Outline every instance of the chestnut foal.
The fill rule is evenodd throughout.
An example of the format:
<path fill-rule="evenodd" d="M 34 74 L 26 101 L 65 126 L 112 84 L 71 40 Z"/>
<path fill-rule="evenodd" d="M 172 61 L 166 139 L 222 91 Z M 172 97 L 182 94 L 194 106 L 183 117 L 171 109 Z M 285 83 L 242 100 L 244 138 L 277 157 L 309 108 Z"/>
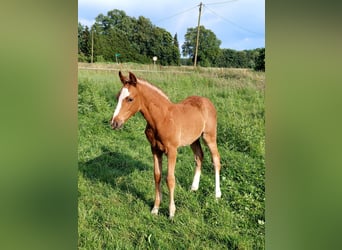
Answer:
<path fill-rule="evenodd" d="M 169 207 L 169 217 L 173 219 L 176 209 L 174 201 L 175 178 L 174 174 L 177 152 L 177 147 L 190 145 L 195 156 L 196 166 L 193 180 L 191 190 L 197 190 L 199 186 L 203 156 L 203 152 L 201 148 L 200 137 L 203 138 L 210 150 L 215 170 L 215 194 L 216 198 L 221 198 L 220 181 L 220 156 L 217 148 L 216 137 L 217 117 L 215 108 L 209 99 L 197 96 L 192 96 L 187 98 L 181 102 L 176 104 L 172 103 L 169 99 L 160 89 L 145 81 L 137 78 L 134 74 L 130 72 L 128 77 L 123 76 L 120 70 L 119 76 L 123 85 L 118 95 L 118 102 L 111 121 L 111 125 L 113 129 L 119 129 L 131 116 L 140 111 L 147 122 L 145 133 L 147 138 L 150 143 L 154 161 L 155 199 L 154 206 L 151 213 L 157 215 L 162 197 L 161 186 L 162 160 L 163 152 L 167 157 L 167 183 L 169 191 L 170 200 Z"/>

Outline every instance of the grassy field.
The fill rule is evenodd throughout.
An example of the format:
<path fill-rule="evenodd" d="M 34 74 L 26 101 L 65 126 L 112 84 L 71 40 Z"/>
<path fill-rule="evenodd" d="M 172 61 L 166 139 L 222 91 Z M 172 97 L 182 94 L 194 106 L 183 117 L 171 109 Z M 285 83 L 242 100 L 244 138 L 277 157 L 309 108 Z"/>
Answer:
<path fill-rule="evenodd" d="M 94 65 L 107 70 L 86 69 L 90 66 L 84 63 L 79 70 L 78 94 L 79 146 L 78 150 L 79 164 L 78 193 L 78 249 L 265 249 L 265 132 L 264 93 L 265 77 L 264 73 L 245 70 L 223 69 L 194 69 L 181 67 L 158 68 L 133 64 L 120 66 L 124 74 L 131 70 L 138 78 L 142 78 L 160 87 L 175 103 L 190 95 L 201 95 L 211 99 L 218 111 L 218 145 L 221 156 L 221 182 L 222 198 L 216 202 L 214 192 L 214 172 L 207 147 L 202 144 L 205 156 L 199 190 L 195 192 L 190 192 L 195 164 L 190 147 L 179 148 L 176 166 L 176 181 L 175 200 L 177 211 L 173 221 L 168 220 L 168 189 L 165 181 L 166 161 L 164 156 L 163 179 L 163 199 L 158 217 L 150 214 L 154 199 L 153 163 L 149 144 L 144 134 L 146 122 L 140 114 L 133 116 L 120 131 L 113 131 L 109 125 L 116 103 L 115 96 L 121 86 L 118 75 L 119 65 Z"/>

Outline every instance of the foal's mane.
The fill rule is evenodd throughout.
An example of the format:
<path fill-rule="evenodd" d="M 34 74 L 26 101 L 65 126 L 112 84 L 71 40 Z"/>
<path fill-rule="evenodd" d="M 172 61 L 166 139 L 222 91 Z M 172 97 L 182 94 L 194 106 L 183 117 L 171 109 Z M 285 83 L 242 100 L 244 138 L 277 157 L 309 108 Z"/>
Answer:
<path fill-rule="evenodd" d="M 150 83 L 145 80 L 141 79 L 137 79 L 140 81 L 138 83 L 148 88 L 154 92 L 155 92 L 162 96 L 168 100 L 170 101 L 169 97 L 159 88 L 156 86 Z"/>

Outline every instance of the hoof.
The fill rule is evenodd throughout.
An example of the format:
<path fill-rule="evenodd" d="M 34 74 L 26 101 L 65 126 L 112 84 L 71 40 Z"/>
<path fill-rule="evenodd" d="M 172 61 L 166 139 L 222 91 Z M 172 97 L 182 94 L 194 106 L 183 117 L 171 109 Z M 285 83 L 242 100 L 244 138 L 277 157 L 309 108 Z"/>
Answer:
<path fill-rule="evenodd" d="M 151 214 L 154 215 L 158 215 L 158 210 L 160 209 L 156 208 L 154 208 L 151 210 Z"/>
<path fill-rule="evenodd" d="M 173 222 L 173 220 L 175 217 L 175 213 L 169 215 L 169 220 Z"/>
<path fill-rule="evenodd" d="M 174 219 L 175 214 L 175 210 L 174 210 L 170 212 L 169 213 L 169 219 L 172 220 Z"/>
<path fill-rule="evenodd" d="M 221 198 L 222 194 L 221 191 L 217 191 L 215 194 L 216 199 L 217 199 Z"/>
<path fill-rule="evenodd" d="M 191 189 L 191 191 L 197 191 L 198 189 L 198 187 L 196 187 L 192 186 Z"/>

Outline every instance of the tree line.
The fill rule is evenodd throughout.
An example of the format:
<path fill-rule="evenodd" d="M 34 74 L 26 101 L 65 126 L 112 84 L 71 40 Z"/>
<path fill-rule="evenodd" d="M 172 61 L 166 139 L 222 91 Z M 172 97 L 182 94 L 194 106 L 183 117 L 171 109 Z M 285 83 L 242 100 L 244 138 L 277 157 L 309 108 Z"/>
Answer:
<path fill-rule="evenodd" d="M 142 16 L 136 18 L 127 16 L 125 11 L 115 9 L 108 12 L 107 15 L 100 14 L 96 17 L 95 22 L 90 28 L 79 23 L 78 26 L 78 60 L 82 62 L 90 62 L 92 57 L 94 62 L 118 61 L 123 62 L 151 63 L 154 56 L 157 56 L 159 65 L 193 65 L 197 32 L 197 28 L 188 28 L 185 37 L 185 42 L 181 47 L 182 55 L 187 58 L 181 58 L 180 49 L 177 34 L 173 36 L 164 29 L 153 25 L 149 19 Z M 220 49 L 221 42 L 211 30 L 207 29 L 203 26 L 200 26 L 200 34 L 197 60 L 197 64 L 204 67 L 223 67 L 246 68 L 252 68 L 256 70 L 265 70 L 265 49 L 261 48 L 250 50 L 238 51 L 230 49 Z"/>

